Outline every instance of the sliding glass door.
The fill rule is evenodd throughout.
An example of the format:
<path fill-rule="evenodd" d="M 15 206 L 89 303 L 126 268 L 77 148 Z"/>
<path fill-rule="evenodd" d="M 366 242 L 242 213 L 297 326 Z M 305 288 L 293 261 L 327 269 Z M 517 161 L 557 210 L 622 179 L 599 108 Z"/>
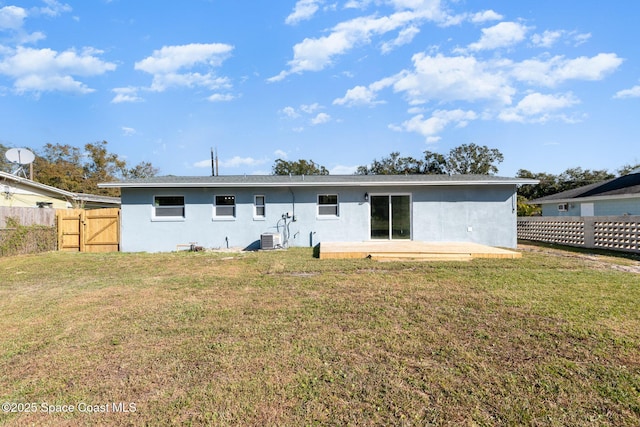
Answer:
<path fill-rule="evenodd" d="M 372 195 L 370 198 L 371 214 L 371 239 L 411 239 L 411 200 L 409 195 Z"/>

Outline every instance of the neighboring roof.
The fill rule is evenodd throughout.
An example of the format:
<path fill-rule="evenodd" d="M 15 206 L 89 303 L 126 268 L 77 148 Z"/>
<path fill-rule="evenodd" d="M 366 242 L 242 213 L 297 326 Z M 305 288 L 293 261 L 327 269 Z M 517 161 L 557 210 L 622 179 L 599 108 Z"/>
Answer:
<path fill-rule="evenodd" d="M 120 198 L 82 193 L 77 193 L 71 192 L 37 182 L 15 175 L 0 171 L 0 180 L 7 180 L 48 193 L 57 195 L 66 200 L 75 201 L 86 203 L 93 203 L 113 205 L 120 205 Z"/>
<path fill-rule="evenodd" d="M 627 175 L 597 183 L 584 186 L 529 201 L 528 204 L 539 204 L 563 202 L 578 199 L 585 201 L 590 199 L 611 198 L 619 198 L 640 197 L 640 171 L 635 171 Z"/>
<path fill-rule="evenodd" d="M 479 175 L 338 175 L 295 175 L 291 176 L 271 175 L 226 175 L 224 176 L 163 176 L 141 179 L 128 180 L 117 182 L 99 183 L 100 188 L 165 188 L 210 187 L 226 188 L 235 187 L 298 187 L 331 186 L 340 187 L 345 186 L 399 186 L 476 185 L 513 185 L 538 184 L 538 180 Z"/>

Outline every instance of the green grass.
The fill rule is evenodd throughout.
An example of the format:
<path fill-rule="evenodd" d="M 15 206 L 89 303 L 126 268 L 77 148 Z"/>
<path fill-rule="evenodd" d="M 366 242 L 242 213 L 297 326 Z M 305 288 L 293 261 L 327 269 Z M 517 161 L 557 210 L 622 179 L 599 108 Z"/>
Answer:
<path fill-rule="evenodd" d="M 287 251 L 251 253 L 91 254 L 50 253 L 0 259 L 0 402 L 36 403 L 38 413 L 0 413 L 0 424 L 13 425 L 384 425 L 638 425 L 640 418 L 640 274 L 608 269 L 583 258 L 532 252 L 517 260 L 476 260 L 466 263 L 379 263 L 369 260 L 318 260 L 307 249 L 291 249 Z M 79 413 L 78 404 L 105 405 L 113 403 L 135 403 L 135 413 Z M 42 413 L 42 405 L 75 405 L 75 413 Z"/>

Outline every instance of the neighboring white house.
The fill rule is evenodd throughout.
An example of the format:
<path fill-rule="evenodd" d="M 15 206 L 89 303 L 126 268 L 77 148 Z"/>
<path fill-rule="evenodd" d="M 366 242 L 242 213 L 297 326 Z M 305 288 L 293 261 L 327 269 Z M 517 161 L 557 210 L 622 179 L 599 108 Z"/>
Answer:
<path fill-rule="evenodd" d="M 120 199 L 116 197 L 112 197 L 81 193 L 74 193 L 43 184 L 15 175 L 0 171 L 0 206 L 15 207 L 36 207 L 62 209 L 77 207 L 94 208 L 105 207 L 118 207 L 120 203 Z"/>
<path fill-rule="evenodd" d="M 565 216 L 605 216 L 640 215 L 640 170 L 635 170 L 627 175 L 597 183 L 584 186 L 526 202 L 530 204 L 538 204 L 542 206 L 542 216 L 556 217 Z"/>
<path fill-rule="evenodd" d="M 121 251 L 172 251 L 183 245 L 196 244 L 207 248 L 236 247 L 252 249 L 261 247 L 263 236 L 271 236 L 270 243 L 279 242 L 284 246 L 314 246 L 320 242 L 339 241 L 399 240 L 474 242 L 488 245 L 514 248 L 517 243 L 516 221 L 517 217 L 517 185 L 536 184 L 538 180 L 471 175 L 375 175 L 269 176 L 233 176 L 197 177 L 167 176 L 98 184 L 102 188 L 121 188 Z"/>

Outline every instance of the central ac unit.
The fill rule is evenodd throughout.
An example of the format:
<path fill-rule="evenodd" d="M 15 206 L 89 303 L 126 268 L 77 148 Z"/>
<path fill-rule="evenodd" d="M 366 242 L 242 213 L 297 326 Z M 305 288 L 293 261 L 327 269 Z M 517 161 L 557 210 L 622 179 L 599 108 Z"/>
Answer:
<path fill-rule="evenodd" d="M 281 246 L 281 238 L 280 234 L 274 233 L 262 233 L 260 241 L 260 246 L 262 250 L 266 250 L 275 249 Z"/>

